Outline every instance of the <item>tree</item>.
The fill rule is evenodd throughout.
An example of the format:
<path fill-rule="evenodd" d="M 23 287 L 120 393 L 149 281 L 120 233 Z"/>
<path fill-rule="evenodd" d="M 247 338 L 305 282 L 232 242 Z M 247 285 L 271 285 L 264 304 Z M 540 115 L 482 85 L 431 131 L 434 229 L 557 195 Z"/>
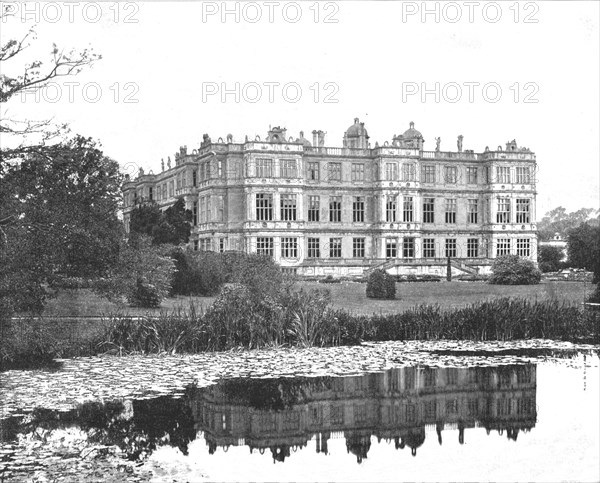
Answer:
<path fill-rule="evenodd" d="M 591 208 L 582 208 L 574 212 L 568 213 L 566 209 L 561 206 L 549 211 L 538 224 L 538 233 L 541 241 L 545 241 L 549 240 L 557 233 L 562 237 L 567 237 L 569 230 L 578 226 L 582 223 L 586 221 L 597 226 L 599 222 L 599 210 Z"/>
<path fill-rule="evenodd" d="M 367 283 L 366 290 L 366 294 L 368 298 L 385 299 L 395 299 L 396 291 L 395 279 L 384 270 L 377 269 L 370 273 Z"/>
<path fill-rule="evenodd" d="M 121 195 L 120 191 L 121 179 L 118 163 L 105 156 L 93 140 L 79 136 L 70 140 L 50 146 L 39 147 L 24 154 L 20 163 L 6 165 L 0 184 L 0 220 L 9 220 L 3 227 L 4 242 L 0 248 L 0 303 L 6 308 L 41 311 L 45 296 L 44 285 L 58 275 L 96 278 L 104 275 L 117 262 L 119 242 L 123 235 L 122 224 L 117 216 Z"/>
<path fill-rule="evenodd" d="M 169 292 L 174 269 L 174 262 L 169 255 L 172 247 L 153 245 L 149 237 L 142 235 L 133 235 L 128 242 L 123 242 L 119 250 L 118 260 L 111 271 L 95 285 L 95 290 L 101 295 L 116 302 L 122 302 L 124 297 L 131 305 L 145 307 L 157 307 Z"/>
<path fill-rule="evenodd" d="M 514 285 L 529 285 L 538 284 L 541 279 L 541 274 L 532 261 L 522 258 L 517 255 L 506 255 L 496 259 L 493 264 L 492 269 L 492 274 L 489 280 L 489 284 Z"/>
<path fill-rule="evenodd" d="M 176 203 L 163 212 L 160 209 L 156 203 L 145 203 L 133 209 L 130 215 L 130 231 L 149 236 L 151 237 L 154 244 L 168 244 L 177 245 L 188 242 L 191 231 L 192 212 L 185 209 L 185 202 L 183 198 L 179 198 Z"/>
<path fill-rule="evenodd" d="M 567 248 L 568 258 L 570 266 L 577 268 L 583 268 L 594 272 L 594 283 L 600 283 L 600 227 L 591 225 L 587 223 L 582 223 L 577 227 L 570 230 L 567 239 Z"/>
<path fill-rule="evenodd" d="M 553 246 L 540 246 L 538 250 L 538 264 L 540 269 L 543 273 L 556 271 L 560 268 L 563 256 L 563 251 L 561 248 Z"/>

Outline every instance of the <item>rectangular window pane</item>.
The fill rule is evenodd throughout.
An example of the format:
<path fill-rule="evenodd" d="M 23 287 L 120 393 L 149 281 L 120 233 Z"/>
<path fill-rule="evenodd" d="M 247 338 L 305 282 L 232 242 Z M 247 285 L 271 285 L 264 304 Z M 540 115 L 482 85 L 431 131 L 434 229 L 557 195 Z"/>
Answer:
<path fill-rule="evenodd" d="M 365 256 L 365 239 L 363 238 L 353 238 L 353 257 L 356 258 L 364 258 Z"/>
<path fill-rule="evenodd" d="M 364 222 L 365 208 L 364 197 L 354 197 L 353 204 L 353 222 Z"/>
<path fill-rule="evenodd" d="M 456 219 L 457 199 L 445 199 L 445 223 L 452 224 L 456 223 Z"/>
<path fill-rule="evenodd" d="M 467 176 L 467 184 L 477 184 L 478 180 L 478 175 L 477 177 L 478 172 L 478 168 L 476 167 L 468 167 L 466 168 Z"/>
<path fill-rule="evenodd" d="M 403 238 L 403 257 L 406 258 L 414 258 L 415 254 L 415 239 L 411 237 L 407 238 Z"/>
<path fill-rule="evenodd" d="M 256 219 L 260 221 L 269 221 L 273 220 L 273 194 L 259 193 L 256 196 Z"/>
<path fill-rule="evenodd" d="M 508 167 L 497 167 L 497 172 L 496 170 L 497 175 L 496 178 L 497 178 L 496 182 L 498 183 L 502 183 L 506 184 L 510 183 L 510 168 Z"/>
<path fill-rule="evenodd" d="M 516 254 L 521 257 L 529 257 L 531 252 L 530 251 L 530 239 L 517 239 L 517 252 Z"/>
<path fill-rule="evenodd" d="M 402 181 L 415 181 L 416 179 L 416 168 L 414 163 L 403 163 L 402 166 Z"/>
<path fill-rule="evenodd" d="M 263 178 L 269 178 L 273 177 L 273 159 L 256 159 L 256 177 Z"/>
<path fill-rule="evenodd" d="M 497 210 L 496 223 L 510 223 L 510 198 L 501 197 L 503 198 L 498 198 L 497 203 Z"/>
<path fill-rule="evenodd" d="M 386 207 L 386 222 L 387 222 L 391 223 L 396 222 L 396 211 L 397 207 L 396 204 L 397 204 L 395 195 L 389 195 L 387 196 Z"/>
<path fill-rule="evenodd" d="M 499 257 L 501 256 L 510 254 L 510 239 L 507 238 L 497 239 L 497 247 L 496 256 Z"/>
<path fill-rule="evenodd" d="M 435 198 L 424 198 L 423 203 L 423 223 L 434 223 L 434 208 Z"/>
<path fill-rule="evenodd" d="M 330 255 L 329 253 L 330 258 L 341 258 L 342 254 L 342 239 L 340 238 L 330 238 Z"/>
<path fill-rule="evenodd" d="M 467 222 L 471 224 L 477 224 L 478 222 L 478 199 L 468 199 L 468 203 Z"/>
<path fill-rule="evenodd" d="M 280 162 L 280 177 L 285 178 L 297 178 L 297 165 L 296 160 L 282 159 Z"/>
<path fill-rule="evenodd" d="M 308 222 L 318 222 L 320 218 L 320 196 L 309 196 L 308 203 Z"/>
<path fill-rule="evenodd" d="M 396 239 L 389 238 L 387 239 L 386 240 L 386 258 L 396 258 L 397 256 L 397 243 Z"/>
<path fill-rule="evenodd" d="M 273 251 L 274 243 L 272 237 L 257 237 L 256 253 L 264 255 L 273 256 Z"/>
<path fill-rule="evenodd" d="M 341 222 L 341 200 L 342 202 L 341 196 L 331 196 L 329 202 L 329 214 L 330 222 Z"/>
<path fill-rule="evenodd" d="M 341 181 L 342 178 L 341 173 L 341 163 L 334 162 L 330 162 L 329 164 L 328 162 L 328 179 L 331 181 Z"/>
<path fill-rule="evenodd" d="M 424 183 L 431 183 L 431 184 L 435 183 L 435 165 L 424 165 L 422 166 L 421 177 L 421 181 Z"/>
<path fill-rule="evenodd" d="M 471 238 L 467 239 L 467 257 L 470 258 L 477 258 L 479 255 L 479 240 L 476 238 Z"/>
<path fill-rule="evenodd" d="M 414 220 L 414 214 L 413 197 L 404 197 L 403 200 L 403 222 L 413 222 Z"/>
<path fill-rule="evenodd" d="M 521 184 L 528 184 L 531 182 L 530 175 L 530 168 L 528 167 L 517 167 L 516 170 L 516 183 Z"/>
<path fill-rule="evenodd" d="M 365 177 L 365 168 L 364 163 L 352 163 L 352 168 L 351 177 L 352 181 L 364 181 Z"/>
<path fill-rule="evenodd" d="M 445 166 L 444 169 L 444 179 L 445 183 L 454 184 L 458 183 L 457 182 L 458 175 L 458 171 L 457 167 L 453 166 Z"/>
<path fill-rule="evenodd" d="M 298 259 L 298 253 L 297 238 L 287 237 L 283 237 L 281 240 L 281 257 L 287 259 Z"/>
<path fill-rule="evenodd" d="M 396 163 L 386 163 L 385 168 L 385 180 L 388 181 L 394 181 L 398 180 L 398 164 Z"/>
<path fill-rule="evenodd" d="M 308 168 L 307 177 L 309 181 L 318 181 L 319 179 L 319 163 L 317 162 L 309 162 L 308 164 Z"/>
<path fill-rule="evenodd" d="M 308 258 L 320 258 L 320 240 L 317 238 L 308 238 L 307 244 L 308 246 Z"/>
<path fill-rule="evenodd" d="M 446 258 L 450 257 L 451 258 L 455 258 L 457 255 L 457 243 L 456 239 L 446 239 L 445 242 L 445 254 Z"/>
<path fill-rule="evenodd" d="M 516 199 L 516 223 L 530 223 L 530 199 Z"/>
<path fill-rule="evenodd" d="M 295 194 L 281 194 L 280 199 L 281 221 L 295 221 L 297 218 L 297 209 L 296 198 L 297 198 Z"/>
<path fill-rule="evenodd" d="M 435 253 L 435 241 L 434 239 L 426 238 L 428 239 L 423 239 L 423 257 L 426 258 L 435 258 L 436 254 Z"/>

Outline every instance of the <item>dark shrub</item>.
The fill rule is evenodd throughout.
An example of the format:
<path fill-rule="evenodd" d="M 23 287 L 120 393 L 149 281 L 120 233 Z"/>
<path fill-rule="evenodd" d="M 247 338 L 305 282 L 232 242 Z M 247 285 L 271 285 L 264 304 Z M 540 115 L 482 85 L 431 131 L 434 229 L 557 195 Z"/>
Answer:
<path fill-rule="evenodd" d="M 159 290 L 155 285 L 139 280 L 138 280 L 135 287 L 127 296 L 128 301 L 132 306 L 151 308 L 160 306 L 162 298 Z"/>
<path fill-rule="evenodd" d="M 522 258 L 516 255 L 505 255 L 495 260 L 492 269 L 492 274 L 488 282 L 492 284 L 511 285 L 529 285 L 538 284 L 541 279 L 541 273 L 532 261 Z"/>
<path fill-rule="evenodd" d="M 331 275 L 327 275 L 324 279 L 321 279 L 320 278 L 319 283 L 340 283 L 341 281 L 341 279 L 337 279 L 335 278 Z"/>
<path fill-rule="evenodd" d="M 385 299 L 394 299 L 396 290 L 395 283 L 395 278 L 383 270 L 374 270 L 369 276 L 366 289 L 366 294 L 368 298 Z"/>
<path fill-rule="evenodd" d="M 218 293 L 222 285 L 226 281 L 225 260 L 222 254 L 211 252 L 198 252 L 187 250 L 181 248 L 177 248 L 171 253 L 171 257 L 175 260 L 175 272 L 171 289 L 171 293 L 177 295 L 191 295 L 210 296 Z"/>

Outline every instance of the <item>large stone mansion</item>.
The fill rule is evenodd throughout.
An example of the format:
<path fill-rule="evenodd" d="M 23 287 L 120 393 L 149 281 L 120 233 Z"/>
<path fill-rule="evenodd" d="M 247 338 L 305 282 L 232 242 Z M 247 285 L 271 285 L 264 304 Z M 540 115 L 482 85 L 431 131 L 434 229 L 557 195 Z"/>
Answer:
<path fill-rule="evenodd" d="M 183 196 L 187 208 L 193 212 L 193 227 L 190 245 L 197 250 L 257 252 L 273 256 L 280 265 L 301 275 L 361 275 L 370 268 L 379 266 L 393 273 L 445 273 L 448 257 L 456 273 L 488 272 L 495 257 L 510 253 L 535 260 L 537 248 L 535 217 L 535 188 L 536 158 L 534 153 L 513 141 L 481 153 L 462 149 L 463 137 L 458 135 L 456 152 L 439 151 L 440 139 L 436 137 L 436 150 L 424 151 L 424 138 L 411 121 L 409 129 L 380 145 L 371 146 L 365 125 L 356 119 L 344 134 L 342 147 L 326 147 L 324 131 L 313 131 L 312 143 L 301 132 L 298 138 L 289 137 L 285 128 L 272 127 L 264 140 L 259 137 L 235 144 L 231 135 L 214 143 L 206 133 L 198 149 L 180 148 L 172 165 L 170 157 L 158 174 L 139 172 L 137 178 L 124 183 L 124 220 L 127 228 L 131 210 L 139 203 L 154 202 L 164 209 Z"/>

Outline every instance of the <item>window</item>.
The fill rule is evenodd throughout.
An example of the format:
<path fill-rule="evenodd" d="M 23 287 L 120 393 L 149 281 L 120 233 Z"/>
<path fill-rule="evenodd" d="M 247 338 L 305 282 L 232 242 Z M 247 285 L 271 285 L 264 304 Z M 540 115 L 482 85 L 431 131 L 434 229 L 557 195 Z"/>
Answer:
<path fill-rule="evenodd" d="M 396 222 L 396 196 L 394 195 L 389 195 L 387 196 L 386 207 L 386 222 L 390 222 L 391 223 Z"/>
<path fill-rule="evenodd" d="M 192 172 L 192 185 L 193 187 L 197 187 L 197 172 L 198 171 L 194 170 Z"/>
<path fill-rule="evenodd" d="M 416 173 L 415 164 L 413 163 L 403 163 L 402 166 L 402 181 L 415 181 L 416 179 Z"/>
<path fill-rule="evenodd" d="M 207 197 L 204 196 L 200 197 L 200 215 L 199 222 L 202 223 L 206 223 L 207 219 L 206 212 L 206 198 Z"/>
<path fill-rule="evenodd" d="M 468 202 L 467 221 L 468 223 L 473 224 L 477 224 L 478 222 L 478 200 L 476 199 L 468 199 L 467 202 Z"/>
<path fill-rule="evenodd" d="M 530 173 L 530 168 L 528 167 L 517 167 L 516 170 L 516 183 L 521 184 L 528 184 L 531 182 Z"/>
<path fill-rule="evenodd" d="M 199 202 L 195 201 L 193 203 L 193 211 L 192 209 L 193 215 L 193 226 L 196 226 L 198 221 L 198 203 Z"/>
<path fill-rule="evenodd" d="M 297 219 L 296 198 L 296 194 L 281 194 L 280 198 L 281 220 L 284 221 L 294 221 Z"/>
<path fill-rule="evenodd" d="M 198 241 L 197 239 L 193 241 L 194 251 L 198 251 L 199 245 L 199 239 Z"/>
<path fill-rule="evenodd" d="M 365 172 L 364 163 L 352 163 L 351 178 L 352 181 L 364 181 L 365 179 Z"/>
<path fill-rule="evenodd" d="M 445 254 L 446 258 L 455 258 L 457 255 L 457 243 L 456 239 L 446 239 L 445 242 Z"/>
<path fill-rule="evenodd" d="M 273 177 L 273 159 L 256 159 L 256 177 L 263 178 L 269 178 Z"/>
<path fill-rule="evenodd" d="M 455 166 L 445 166 L 444 169 L 444 178 L 445 182 L 451 184 L 455 184 L 457 183 L 458 175 L 458 168 Z"/>
<path fill-rule="evenodd" d="M 394 181 L 398 179 L 398 164 L 396 163 L 386 163 L 385 180 L 390 181 Z"/>
<path fill-rule="evenodd" d="M 227 238 L 219 238 L 219 252 L 222 253 L 225 251 L 226 239 Z"/>
<path fill-rule="evenodd" d="M 403 238 L 403 258 L 414 258 L 415 254 L 415 239 L 411 237 L 407 238 Z"/>
<path fill-rule="evenodd" d="M 217 217 L 215 221 L 219 222 L 223 222 L 224 220 L 224 195 L 218 195 L 217 198 Z"/>
<path fill-rule="evenodd" d="M 329 222 L 341 222 L 341 196 L 331 196 L 329 202 Z"/>
<path fill-rule="evenodd" d="M 510 254 L 510 239 L 507 238 L 497 239 L 497 249 L 496 256 L 498 257 Z"/>
<path fill-rule="evenodd" d="M 426 258 L 435 258 L 436 254 L 435 253 L 435 240 L 431 238 L 426 238 L 428 239 L 423 239 L 423 257 Z"/>
<path fill-rule="evenodd" d="M 257 237 L 256 249 L 256 253 L 263 255 L 273 256 L 273 247 L 274 245 L 272 237 Z"/>
<path fill-rule="evenodd" d="M 530 199 L 516 199 L 516 223 L 530 223 Z"/>
<path fill-rule="evenodd" d="M 206 179 L 211 179 L 212 177 L 211 168 L 211 164 L 210 160 L 207 160 L 206 163 Z"/>
<path fill-rule="evenodd" d="M 221 160 L 218 160 L 217 163 L 217 172 L 218 178 L 222 178 L 223 173 L 223 169 L 222 168 L 223 164 Z"/>
<path fill-rule="evenodd" d="M 162 185 L 162 200 L 167 199 L 167 185 L 166 183 Z"/>
<path fill-rule="evenodd" d="M 287 259 L 298 259 L 298 251 L 297 238 L 285 237 L 281 239 L 281 257 Z"/>
<path fill-rule="evenodd" d="M 445 199 L 445 223 L 453 224 L 456 223 L 456 211 L 457 203 L 456 199 Z"/>
<path fill-rule="evenodd" d="M 281 159 L 280 162 L 280 177 L 285 178 L 297 178 L 297 165 L 296 160 L 290 159 Z"/>
<path fill-rule="evenodd" d="M 435 183 L 435 166 L 431 165 L 423 165 L 425 166 L 421 166 L 421 182 L 424 183 Z"/>
<path fill-rule="evenodd" d="M 335 162 L 331 162 L 329 163 L 328 164 L 328 179 L 331 181 L 341 181 L 342 178 L 341 173 L 341 163 Z"/>
<path fill-rule="evenodd" d="M 516 250 L 517 248 L 516 254 L 521 257 L 529 257 L 531 252 L 530 251 L 530 239 L 524 238 L 520 238 L 516 240 Z"/>
<path fill-rule="evenodd" d="M 497 203 L 497 210 L 496 223 L 510 223 L 510 198 L 506 198 L 498 198 Z"/>
<path fill-rule="evenodd" d="M 424 198 L 423 203 L 423 223 L 434 223 L 434 208 L 435 198 Z"/>
<path fill-rule="evenodd" d="M 386 240 L 386 258 L 396 258 L 397 256 L 397 243 L 396 239 L 389 238 L 387 239 Z"/>
<path fill-rule="evenodd" d="M 467 184 L 477 184 L 478 180 L 478 168 L 476 167 L 468 167 L 466 168 L 467 178 Z"/>
<path fill-rule="evenodd" d="M 208 222 L 212 221 L 211 201 L 211 196 L 206 196 L 206 211 L 207 217 L 206 221 Z"/>
<path fill-rule="evenodd" d="M 309 162 L 308 164 L 308 168 L 307 177 L 309 181 L 318 181 L 319 179 L 319 163 L 317 162 Z"/>
<path fill-rule="evenodd" d="M 508 167 L 497 167 L 497 183 L 503 183 L 505 184 L 510 183 L 510 168 Z"/>
<path fill-rule="evenodd" d="M 161 187 L 159 184 L 156 188 L 156 200 L 159 201 L 161 200 L 161 193 L 162 195 Z"/>
<path fill-rule="evenodd" d="M 353 222 L 364 222 L 365 208 L 364 197 L 354 197 L 353 206 Z"/>
<path fill-rule="evenodd" d="M 353 238 L 353 258 L 364 258 L 365 256 L 365 238 Z"/>
<path fill-rule="evenodd" d="M 342 254 L 342 238 L 330 238 L 330 242 L 329 253 L 330 258 L 341 258 Z"/>
<path fill-rule="evenodd" d="M 320 218 L 320 196 L 309 196 L 308 201 L 308 222 L 318 222 Z"/>
<path fill-rule="evenodd" d="M 200 180 L 202 181 L 206 179 L 205 172 L 205 163 L 200 163 Z"/>
<path fill-rule="evenodd" d="M 404 197 L 403 200 L 403 221 L 406 222 L 413 222 L 414 215 L 413 202 L 413 197 Z"/>
<path fill-rule="evenodd" d="M 259 221 L 269 221 L 273 220 L 273 195 L 265 193 L 257 193 L 256 196 L 256 219 Z"/>
<path fill-rule="evenodd" d="M 320 242 L 319 238 L 308 238 L 307 242 L 308 246 L 308 253 L 307 251 L 308 258 L 320 258 Z"/>
<path fill-rule="evenodd" d="M 174 196 L 174 182 L 172 179 L 169 183 L 169 196 L 172 197 Z"/>
<path fill-rule="evenodd" d="M 176 177 L 176 186 L 177 190 L 180 190 L 182 186 L 182 178 L 180 173 L 178 173 Z"/>
<path fill-rule="evenodd" d="M 467 239 L 467 257 L 470 258 L 477 258 L 479 255 L 479 240 L 476 238 L 471 238 Z"/>
<path fill-rule="evenodd" d="M 421 171 L 421 181 L 424 183 L 435 183 L 435 165 L 423 165 Z"/>
<path fill-rule="evenodd" d="M 149 201 L 153 201 L 153 187 L 149 187 L 148 190 L 148 197 Z"/>

